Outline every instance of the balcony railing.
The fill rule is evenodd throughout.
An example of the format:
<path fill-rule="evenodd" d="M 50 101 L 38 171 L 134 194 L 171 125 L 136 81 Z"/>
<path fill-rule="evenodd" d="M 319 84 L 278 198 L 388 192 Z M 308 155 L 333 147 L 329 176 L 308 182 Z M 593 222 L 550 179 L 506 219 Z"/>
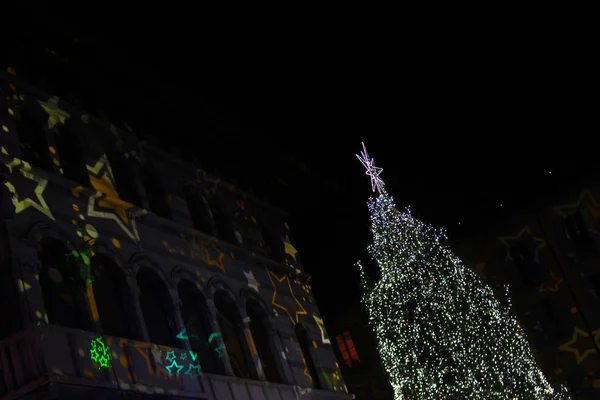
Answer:
<path fill-rule="evenodd" d="M 179 398 L 231 400 L 295 400 L 299 398 L 305 400 L 349 399 L 353 397 L 347 393 L 305 389 L 288 385 L 270 383 L 202 373 L 195 353 L 182 349 L 108 336 L 101 337 L 95 333 L 49 325 L 41 327 L 33 327 L 15 334 L 0 342 L 0 400 L 18 399 L 44 385 L 60 386 L 65 392 L 69 387 L 84 399 L 86 391 L 111 390 L 152 394 L 170 395 Z"/>

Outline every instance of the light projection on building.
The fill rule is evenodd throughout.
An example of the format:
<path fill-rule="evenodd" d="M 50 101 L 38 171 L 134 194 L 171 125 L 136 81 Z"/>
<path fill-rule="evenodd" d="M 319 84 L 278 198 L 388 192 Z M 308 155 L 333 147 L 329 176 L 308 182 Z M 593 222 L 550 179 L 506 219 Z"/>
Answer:
<path fill-rule="evenodd" d="M 196 377 L 201 375 L 201 369 L 200 365 L 195 365 L 198 355 L 196 352 L 191 351 L 181 351 L 179 355 L 179 359 L 180 363 L 177 362 L 176 350 L 172 350 L 167 353 L 165 360 L 170 364 L 165 367 L 170 375 L 174 375 L 179 377 L 181 372 L 185 369 L 184 374 L 189 376 Z M 187 362 L 187 370 L 185 367 Z"/>
<path fill-rule="evenodd" d="M 223 350 L 225 349 L 225 344 L 223 341 L 221 344 L 214 348 L 214 349 L 217 353 L 218 359 L 222 358 L 223 354 Z M 214 332 L 210 335 L 208 340 L 209 344 L 212 344 L 212 341 L 218 337 L 222 337 L 220 332 Z"/>
<path fill-rule="evenodd" d="M 110 347 L 105 344 L 102 337 L 97 337 L 91 341 L 90 352 L 90 356 L 91 360 L 95 362 L 99 365 L 99 369 L 104 368 L 111 368 L 111 360 Z"/>
<path fill-rule="evenodd" d="M 91 270 L 91 265 L 90 260 L 88 256 L 89 253 L 93 252 L 93 247 L 92 247 L 82 252 L 78 252 L 74 250 L 66 254 L 67 265 L 72 266 L 79 265 L 79 272 L 81 277 L 87 285 L 93 284 L 94 279 Z M 81 259 L 82 263 L 77 262 L 78 259 Z"/>
<path fill-rule="evenodd" d="M 196 334 L 192 332 L 187 333 L 187 328 L 185 328 L 175 337 L 182 340 L 192 339 L 199 340 L 200 340 L 200 337 Z"/>

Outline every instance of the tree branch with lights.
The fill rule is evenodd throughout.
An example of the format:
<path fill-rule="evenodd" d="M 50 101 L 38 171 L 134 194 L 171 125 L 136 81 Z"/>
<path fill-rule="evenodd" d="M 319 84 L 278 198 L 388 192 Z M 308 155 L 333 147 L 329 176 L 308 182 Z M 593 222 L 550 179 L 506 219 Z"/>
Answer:
<path fill-rule="evenodd" d="M 444 231 L 413 217 L 409 209 L 401 211 L 396 206 L 393 199 L 386 191 L 380 175 L 383 170 L 375 166 L 363 142 L 363 150 L 357 157 L 366 169 L 374 193 L 368 203 L 371 219 L 372 242 L 367 246 L 367 251 L 379 269 L 379 279 L 372 284 L 367 272 L 359 262 L 358 267 L 363 290 L 362 300 L 368 309 L 370 322 L 377 340 L 377 346 L 397 400 L 429 399 L 512 400 L 557 400 L 570 398 L 564 386 L 556 389 L 546 380 L 535 359 L 525 333 L 510 309 L 496 299 L 491 288 L 482 282 L 451 250 Z"/>

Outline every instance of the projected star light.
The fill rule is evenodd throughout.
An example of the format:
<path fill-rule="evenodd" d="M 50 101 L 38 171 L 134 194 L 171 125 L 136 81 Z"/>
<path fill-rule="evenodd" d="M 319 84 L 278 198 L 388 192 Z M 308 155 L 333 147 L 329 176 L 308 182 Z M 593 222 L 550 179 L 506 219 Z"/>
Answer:
<path fill-rule="evenodd" d="M 370 176 L 373 193 L 377 187 L 377 189 L 380 193 L 384 192 L 384 181 L 378 176 L 382 173 L 382 168 L 376 167 L 374 163 L 374 159 L 369 157 L 364 141 L 362 144 L 363 150 L 360 155 L 356 155 L 359 160 L 363 165 L 366 169 L 366 175 Z"/>

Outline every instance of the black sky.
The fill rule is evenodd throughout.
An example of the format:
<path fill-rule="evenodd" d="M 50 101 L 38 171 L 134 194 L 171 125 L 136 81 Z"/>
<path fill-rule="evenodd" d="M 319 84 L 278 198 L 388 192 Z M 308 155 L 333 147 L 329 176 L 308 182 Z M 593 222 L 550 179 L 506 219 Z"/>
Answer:
<path fill-rule="evenodd" d="M 356 301 L 358 294 L 354 261 L 364 256 L 364 245 L 369 236 L 366 205 L 371 185 L 355 155 L 363 140 L 380 167 L 388 188 L 401 206 L 410 204 L 419 217 L 446 227 L 454 240 L 477 234 L 504 219 L 507 215 L 596 169 L 597 124 L 590 120 L 598 108 L 587 72 L 592 57 L 564 38 L 494 30 L 484 31 L 481 26 L 418 24 L 406 25 L 388 16 L 385 21 L 359 14 L 347 17 L 267 21 L 251 18 L 228 19 L 223 13 L 216 23 L 209 12 L 195 18 L 181 10 L 143 10 L 147 14 L 77 17 L 50 9 L 31 14 L 6 28 L 8 56 L 24 77 L 45 77 L 49 90 L 64 98 L 75 95 L 89 111 L 103 110 L 115 124 L 128 123 L 141 138 L 156 137 L 163 148 L 179 147 L 186 158 L 199 160 L 204 169 L 217 172 L 289 212 L 291 225 L 306 271 L 314 275 L 313 289 L 324 314 L 333 315 L 342 295 Z"/>

